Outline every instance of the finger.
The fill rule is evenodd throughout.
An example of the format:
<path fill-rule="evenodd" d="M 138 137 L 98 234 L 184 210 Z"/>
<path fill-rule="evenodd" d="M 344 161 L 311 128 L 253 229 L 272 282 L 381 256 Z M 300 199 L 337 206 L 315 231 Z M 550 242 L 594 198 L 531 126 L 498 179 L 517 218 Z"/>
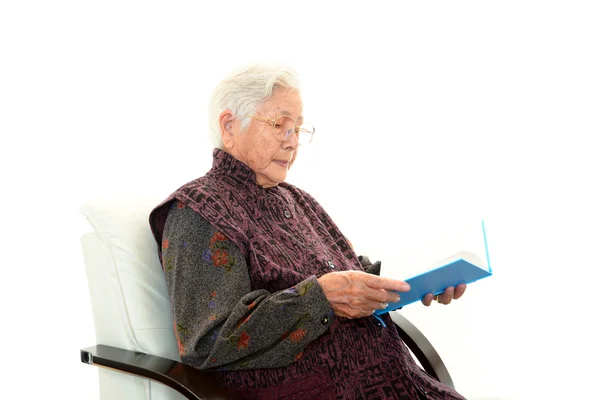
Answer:
<path fill-rule="evenodd" d="M 367 317 L 373 315 L 376 311 L 377 309 L 366 307 L 367 308 L 363 308 L 358 316 L 358 318 Z"/>
<path fill-rule="evenodd" d="M 389 291 L 406 292 L 410 291 L 410 286 L 408 283 L 398 280 L 388 278 L 384 278 L 374 275 L 368 274 L 364 274 L 367 275 L 363 277 L 363 282 L 371 288 L 376 289 L 384 289 Z"/>
<path fill-rule="evenodd" d="M 448 289 L 447 287 L 441 296 L 440 294 L 440 303 L 447 305 L 451 303 L 454 293 L 454 287 L 448 287 Z"/>
<path fill-rule="evenodd" d="M 459 284 L 459 285 L 455 287 L 454 295 L 454 299 L 458 299 L 465 293 L 467 286 L 467 285 L 463 283 L 464 284 Z"/>
<path fill-rule="evenodd" d="M 422 302 L 425 306 L 429 307 L 431 304 L 435 296 L 431 293 L 429 293 L 423 297 Z"/>
<path fill-rule="evenodd" d="M 384 289 L 373 289 L 369 287 L 365 287 L 365 298 L 373 301 L 382 302 L 386 302 L 391 303 L 399 301 L 401 296 L 396 292 L 388 291 Z"/>
<path fill-rule="evenodd" d="M 363 299 L 354 299 L 350 301 L 347 305 L 355 309 L 370 310 L 374 310 L 384 309 L 388 307 L 388 302 L 384 302 L 374 301 L 362 298 Z"/>

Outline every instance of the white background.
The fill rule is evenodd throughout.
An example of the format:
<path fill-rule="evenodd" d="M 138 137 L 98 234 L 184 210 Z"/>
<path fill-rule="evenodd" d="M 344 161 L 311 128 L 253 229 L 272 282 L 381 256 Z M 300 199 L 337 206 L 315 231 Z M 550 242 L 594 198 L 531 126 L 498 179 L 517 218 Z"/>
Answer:
<path fill-rule="evenodd" d="M 165 196 L 184 182 L 203 174 L 211 164 L 206 115 L 209 92 L 230 70 L 252 61 L 279 61 L 295 66 L 303 77 L 306 116 L 318 127 L 314 142 L 301 153 L 288 180 L 312 193 L 329 211 L 359 252 L 393 266 L 396 234 L 410 230 L 410 217 L 430 210 L 475 211 L 486 217 L 494 276 L 471 286 L 462 300 L 446 307 L 413 305 L 403 311 L 433 342 L 450 370 L 459 390 L 471 399 L 558 399 L 593 398 L 598 360 L 597 328 L 599 216 L 600 13 L 593 1 L 493 1 L 385 2 L 263 2 L 4 1 L 0 6 L 0 112 L 2 199 L 0 230 L 2 248 L 0 369 L 0 398 L 97 399 L 96 369 L 79 363 L 79 349 L 96 343 L 78 237 L 87 229 L 77 209 L 90 197 L 117 193 Z"/>

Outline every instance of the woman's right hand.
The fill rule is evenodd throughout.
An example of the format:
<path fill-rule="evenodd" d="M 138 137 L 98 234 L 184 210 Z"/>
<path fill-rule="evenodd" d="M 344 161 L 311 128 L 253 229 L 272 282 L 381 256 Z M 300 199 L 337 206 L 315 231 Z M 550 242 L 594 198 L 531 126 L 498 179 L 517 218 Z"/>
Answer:
<path fill-rule="evenodd" d="M 402 281 L 377 276 L 360 271 L 341 271 L 326 274 L 318 278 L 318 282 L 332 306 L 336 315 L 341 317 L 350 318 L 358 318 L 368 316 L 373 314 L 375 310 L 386 308 L 388 302 L 395 302 L 399 300 L 398 292 L 408 292 L 410 289 L 410 285 Z"/>

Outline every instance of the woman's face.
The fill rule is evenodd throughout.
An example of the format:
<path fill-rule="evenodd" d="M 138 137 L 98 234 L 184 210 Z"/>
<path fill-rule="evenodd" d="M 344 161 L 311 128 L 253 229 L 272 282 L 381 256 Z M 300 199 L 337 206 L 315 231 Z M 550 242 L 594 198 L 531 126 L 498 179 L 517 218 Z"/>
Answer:
<path fill-rule="evenodd" d="M 230 111 L 226 110 L 221 115 L 221 123 L 223 136 L 224 150 L 247 165 L 255 172 L 257 184 L 263 187 L 272 187 L 284 181 L 290 168 L 296 157 L 298 146 L 298 138 L 294 133 L 285 141 L 278 140 L 274 134 L 274 128 L 269 123 L 260 119 L 264 118 L 273 120 L 280 116 L 287 116 L 296 121 L 296 125 L 302 125 L 302 103 L 299 93 L 292 89 L 275 88 L 271 97 L 255 112 L 256 119 L 251 119 L 250 124 L 245 132 L 241 132 L 241 124 L 239 120 L 233 118 Z M 283 120 L 290 122 L 290 118 L 283 118 Z"/>

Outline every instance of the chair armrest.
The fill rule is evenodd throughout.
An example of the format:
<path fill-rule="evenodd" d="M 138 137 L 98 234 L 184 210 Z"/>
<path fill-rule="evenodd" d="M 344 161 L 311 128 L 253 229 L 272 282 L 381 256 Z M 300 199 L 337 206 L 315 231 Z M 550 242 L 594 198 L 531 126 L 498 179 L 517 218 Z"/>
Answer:
<path fill-rule="evenodd" d="M 442 383 L 454 389 L 454 385 L 449 373 L 441 358 L 432 345 L 422 333 L 408 319 L 401 315 L 397 310 L 389 314 L 396 325 L 399 335 L 416 357 L 425 371 Z"/>
<path fill-rule="evenodd" d="M 119 348 L 102 345 L 89 347 L 81 350 L 81 361 L 84 363 L 131 374 L 156 381 L 166 385 L 180 393 L 189 400 L 215 399 L 234 399 L 233 395 L 220 385 L 214 372 L 202 371 L 174 360 Z"/>
<path fill-rule="evenodd" d="M 174 360 L 119 348 L 102 345 L 95 345 L 81 350 L 81 362 L 88 364 L 132 374 L 147 379 L 151 379 L 166 385 L 177 391 L 190 400 L 216 399 L 234 399 L 233 394 L 219 384 L 214 372 L 202 371 Z M 396 326 L 399 335 L 416 357 L 425 371 L 441 382 L 450 387 L 455 387 L 448 371 L 441 358 L 432 345 L 420 331 L 407 319 L 397 312 L 391 312 L 390 315 Z"/>

